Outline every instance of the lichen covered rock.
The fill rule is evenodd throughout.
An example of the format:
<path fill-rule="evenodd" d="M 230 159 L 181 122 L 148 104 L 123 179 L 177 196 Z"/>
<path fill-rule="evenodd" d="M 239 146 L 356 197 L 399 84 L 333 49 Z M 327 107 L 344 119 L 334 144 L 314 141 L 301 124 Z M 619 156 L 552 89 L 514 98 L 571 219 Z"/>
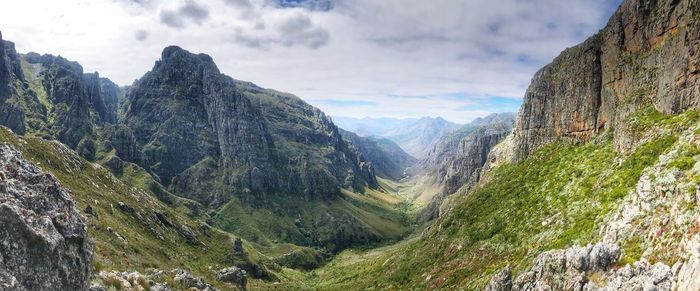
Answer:
<path fill-rule="evenodd" d="M 1 144 L 0 149 L 0 226 L 0 286 L 22 290 L 86 290 L 89 283 L 92 255 L 92 247 L 87 234 L 87 229 L 75 205 L 70 193 L 50 174 L 43 172 L 37 167 L 23 158 L 19 151 L 7 144 Z"/>

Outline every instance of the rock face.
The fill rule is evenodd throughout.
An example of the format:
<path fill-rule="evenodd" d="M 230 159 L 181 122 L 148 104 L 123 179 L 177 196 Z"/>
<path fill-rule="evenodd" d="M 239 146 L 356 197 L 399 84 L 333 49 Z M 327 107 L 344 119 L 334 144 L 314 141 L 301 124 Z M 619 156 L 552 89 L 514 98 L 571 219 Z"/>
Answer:
<path fill-rule="evenodd" d="M 621 251 L 617 245 L 599 243 L 595 245 L 589 245 L 585 247 L 573 247 L 568 249 L 551 251 L 540 254 L 532 268 L 520 275 L 515 280 L 511 280 L 510 267 L 506 267 L 493 276 L 486 290 L 518 291 L 523 290 L 582 290 L 588 281 L 587 275 L 596 272 L 605 271 L 620 259 Z"/>
<path fill-rule="evenodd" d="M 625 0 L 604 29 L 580 45 L 566 50 L 550 64 L 540 70 L 535 76 L 527 92 L 517 121 L 515 143 L 516 159 L 521 159 L 542 145 L 561 139 L 573 142 L 586 142 L 599 131 L 614 128 L 615 142 L 619 149 L 624 150 L 633 144 L 634 138 L 626 128 L 625 119 L 642 105 L 651 103 L 660 111 L 666 113 L 675 113 L 700 105 L 700 4 L 692 0 L 665 0 L 661 1 Z"/>
<path fill-rule="evenodd" d="M 377 175 L 388 179 L 399 180 L 405 177 L 406 170 L 417 162 L 415 158 L 405 152 L 395 143 L 389 139 L 377 137 L 361 137 L 354 133 L 340 129 L 340 133 L 344 139 L 353 145 L 368 161 L 372 163 L 374 169 Z"/>
<path fill-rule="evenodd" d="M 95 73 L 88 73 L 83 75 L 82 82 L 85 89 L 86 96 L 90 107 L 94 109 L 98 123 L 117 124 L 117 117 L 119 87 L 109 79 L 100 77 L 99 73 Z"/>
<path fill-rule="evenodd" d="M 222 74 L 208 55 L 196 55 L 177 47 L 167 47 L 153 69 L 131 87 L 124 103 L 125 118 L 122 123 L 131 130 L 137 147 L 143 156 L 142 161 L 125 155 L 123 158 L 140 164 L 158 176 L 163 184 L 169 185 L 174 192 L 208 205 L 220 205 L 228 201 L 233 194 L 248 202 L 262 201 L 265 194 L 285 193 L 305 199 L 335 198 L 342 186 L 360 190 L 365 186 L 376 186 L 372 166 L 342 140 L 335 125 L 319 110 L 310 106 L 294 96 L 263 89 L 249 83 L 236 81 Z"/>
<path fill-rule="evenodd" d="M 444 137 L 434 144 L 433 148 L 417 167 L 429 172 L 434 172 L 437 178 L 437 182 L 443 185 L 443 191 L 434 197 L 423 213 L 424 219 L 432 219 L 438 216 L 441 203 L 446 197 L 451 195 L 465 185 L 471 186 L 479 181 L 481 170 L 487 162 L 489 154 L 495 146 L 511 133 L 515 117 L 514 113 L 501 113 L 478 119 L 451 134 Z"/>
<path fill-rule="evenodd" d="M 0 146 L 0 226 L 0 283 L 1 289 L 22 290 L 84 290 L 88 288 L 90 277 L 92 254 L 92 247 L 87 235 L 87 228 L 75 207 L 72 197 L 57 181 L 52 175 L 42 172 L 34 165 L 23 159 L 22 155 L 10 145 L 4 144 Z"/>
<path fill-rule="evenodd" d="M 217 279 L 223 282 L 230 283 L 242 290 L 247 290 L 247 276 L 246 271 L 234 266 L 231 267 L 227 268 L 221 270 L 216 273 Z"/>
<path fill-rule="evenodd" d="M 25 118 L 23 109 L 14 85 L 17 80 L 21 80 L 22 76 L 17 67 L 18 63 L 13 43 L 3 40 L 0 31 L 0 124 L 10 128 L 14 132 L 20 134 L 24 134 L 25 130 Z"/>
<path fill-rule="evenodd" d="M 95 150 L 96 127 L 106 124 L 117 123 L 118 87 L 108 79 L 100 78 L 98 74 L 83 74 L 83 69 L 78 63 L 69 61 L 61 57 L 31 53 L 24 55 L 17 54 L 13 43 L 0 40 L 0 124 L 8 127 L 18 134 L 31 132 L 61 141 L 90 159 Z"/>

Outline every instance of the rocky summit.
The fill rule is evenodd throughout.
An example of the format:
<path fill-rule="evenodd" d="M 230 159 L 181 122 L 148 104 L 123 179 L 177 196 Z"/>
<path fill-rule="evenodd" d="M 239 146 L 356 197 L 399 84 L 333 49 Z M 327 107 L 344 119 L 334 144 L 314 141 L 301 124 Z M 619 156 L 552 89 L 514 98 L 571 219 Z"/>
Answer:
<path fill-rule="evenodd" d="M 336 127 L 321 111 L 308 105 L 295 96 L 262 89 L 250 83 L 240 82 L 221 74 L 211 58 L 203 54 L 196 55 L 177 47 L 164 48 L 161 58 L 152 70 L 132 86 L 124 100 L 124 118 L 120 125 L 131 131 L 136 148 L 143 156 L 132 157 L 129 153 L 123 158 L 141 165 L 153 173 L 165 185 L 170 185 L 174 192 L 207 205 L 222 205 L 235 193 L 247 201 L 264 200 L 265 195 L 287 194 L 296 199 L 325 199 L 337 197 L 341 188 L 351 188 L 361 192 L 364 187 L 376 187 L 372 166 L 341 138 Z M 118 152 L 130 152 L 130 145 L 124 145 L 128 148 Z"/>

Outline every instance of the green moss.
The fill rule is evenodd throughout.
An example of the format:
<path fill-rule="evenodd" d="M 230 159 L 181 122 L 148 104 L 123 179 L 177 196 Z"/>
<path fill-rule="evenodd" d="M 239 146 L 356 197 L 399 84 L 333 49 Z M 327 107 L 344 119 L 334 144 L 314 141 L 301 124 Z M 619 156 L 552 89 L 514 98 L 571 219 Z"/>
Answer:
<path fill-rule="evenodd" d="M 624 244 L 622 248 L 624 253 L 619 263 L 620 265 L 631 264 L 641 259 L 644 252 L 644 248 L 643 248 L 641 240 L 637 237 L 633 237 Z"/>
<path fill-rule="evenodd" d="M 700 154 L 700 149 L 694 144 L 684 144 L 679 150 L 679 152 L 677 156 L 674 160 L 669 163 L 669 166 L 677 169 L 683 171 L 691 169 L 696 163 L 695 157 Z"/>

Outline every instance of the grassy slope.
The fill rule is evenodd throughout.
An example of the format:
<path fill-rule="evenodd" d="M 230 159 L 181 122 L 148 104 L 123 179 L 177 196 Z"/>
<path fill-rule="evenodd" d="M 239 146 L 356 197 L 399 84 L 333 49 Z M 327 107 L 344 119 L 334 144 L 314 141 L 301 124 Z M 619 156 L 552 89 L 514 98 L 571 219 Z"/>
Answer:
<path fill-rule="evenodd" d="M 359 236 L 367 235 L 367 231 L 372 235 L 380 238 L 384 241 L 395 241 L 400 239 L 410 231 L 410 222 L 406 214 L 405 199 L 395 194 L 395 190 L 389 185 L 393 182 L 380 180 L 381 190 L 367 189 L 362 195 L 343 189 L 341 199 L 308 202 L 291 199 L 268 197 L 269 202 L 265 208 L 245 207 L 238 199 L 234 198 L 221 208 L 215 216 L 216 225 L 221 228 L 241 235 L 256 243 L 262 248 L 273 246 L 279 241 L 290 241 L 301 240 L 309 237 L 313 238 L 326 235 L 328 230 L 325 225 L 319 225 L 318 219 L 323 217 L 327 212 L 337 218 L 352 219 L 356 222 L 345 230 Z M 308 233 L 304 233 L 295 225 L 301 225 Z"/>
<path fill-rule="evenodd" d="M 0 142 L 13 144 L 22 151 L 24 156 L 44 170 L 54 174 L 63 185 L 74 195 L 77 207 L 81 212 L 89 205 L 95 210 L 97 218 L 85 215 L 89 235 L 95 245 L 93 263 L 95 274 L 101 270 L 136 271 L 144 272 L 150 268 L 169 270 L 175 268 L 184 268 L 190 270 L 194 275 L 203 277 L 209 282 L 220 288 L 230 288 L 215 280 L 213 271 L 235 264 L 256 263 L 270 267 L 275 271 L 280 271 L 272 261 L 280 254 L 303 249 L 293 245 L 276 245 L 265 249 L 266 254 L 261 253 L 248 242 L 243 243 L 249 257 L 246 259 L 233 255 L 233 236 L 217 229 L 212 228 L 205 232 L 200 227 L 203 223 L 193 217 L 192 213 L 180 203 L 169 206 L 158 200 L 149 186 L 152 181 L 146 173 L 134 166 L 126 166 L 121 180 L 112 175 L 107 169 L 79 158 L 75 153 L 59 143 L 32 137 L 20 138 L 5 128 L 0 127 Z M 177 228 L 165 226 L 156 222 L 154 212 L 164 213 L 172 224 L 179 226 L 186 226 L 194 232 L 201 244 L 190 244 Z M 259 289 L 267 289 L 277 286 L 270 281 L 251 279 L 248 286 Z M 118 206 L 120 201 L 135 209 L 135 214 L 120 210 Z M 283 274 L 280 279 L 285 286 L 296 286 L 294 282 L 289 282 Z M 125 239 L 120 239 L 116 234 Z"/>
<path fill-rule="evenodd" d="M 440 218 L 419 236 L 399 244 L 367 252 L 345 251 L 325 267 L 306 276 L 317 288 L 327 290 L 358 289 L 480 289 L 485 285 L 493 272 L 511 263 L 517 273 L 531 265 L 538 254 L 546 250 L 597 241 L 597 228 L 606 214 L 612 210 L 636 183 L 645 168 L 655 163 L 660 155 L 676 143 L 678 131 L 698 122 L 698 112 L 691 111 L 675 116 L 664 116 L 653 110 L 646 109 L 629 121 L 643 140 L 632 152 L 618 156 L 609 140 L 578 146 L 557 143 L 544 147 L 524 161 L 499 167 L 492 174 L 492 179 L 468 193 L 459 193 L 454 211 Z"/>

